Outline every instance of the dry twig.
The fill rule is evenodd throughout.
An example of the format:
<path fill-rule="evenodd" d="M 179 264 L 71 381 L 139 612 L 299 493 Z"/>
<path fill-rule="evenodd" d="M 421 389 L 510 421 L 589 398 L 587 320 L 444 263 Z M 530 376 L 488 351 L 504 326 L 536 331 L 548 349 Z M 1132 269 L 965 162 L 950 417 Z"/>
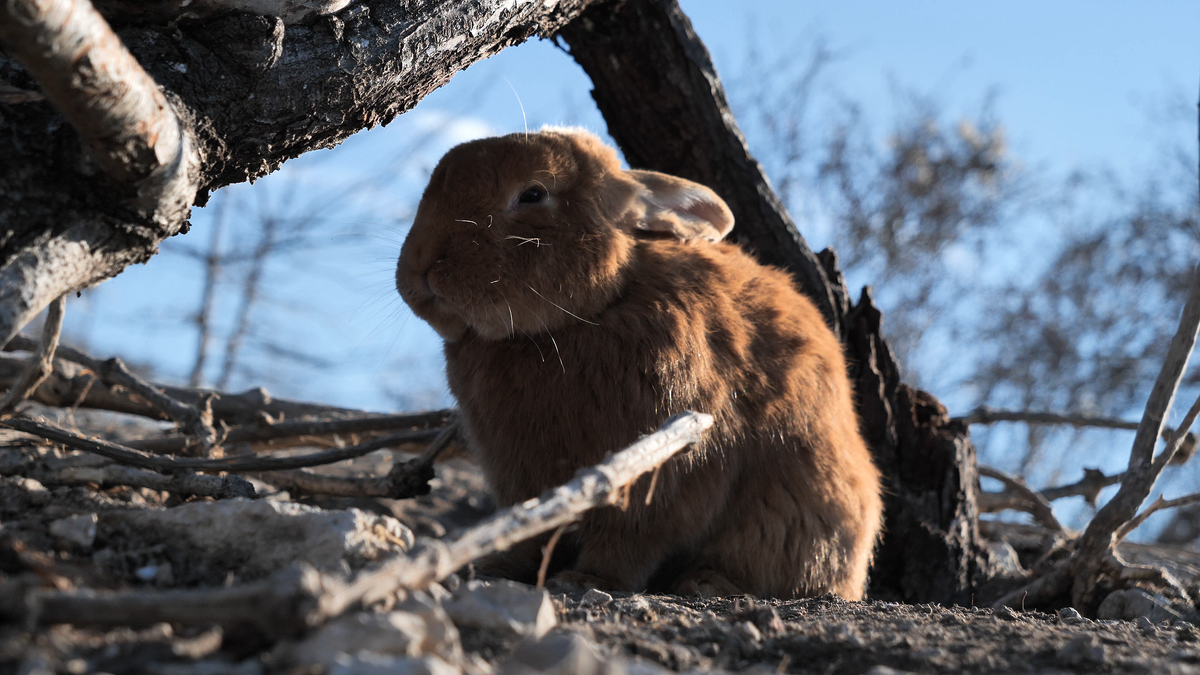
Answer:
<path fill-rule="evenodd" d="M 1041 494 L 1029 488 L 1022 479 L 991 467 L 980 465 L 978 469 L 979 475 L 1001 481 L 1016 498 L 1015 500 L 1007 500 L 1002 508 L 1014 508 L 1027 511 L 1040 523 L 1046 527 L 1057 532 L 1063 532 L 1063 527 L 1054 515 L 1049 501 Z M 979 506 L 981 511 L 992 512 L 1000 502 L 989 504 L 989 499 L 994 493 L 983 492 L 979 496 Z M 1003 497 L 1002 493 L 996 497 Z"/>
<path fill-rule="evenodd" d="M 117 356 L 103 361 L 97 360 L 80 351 L 65 346 L 57 353 L 63 358 L 76 363 L 94 372 L 106 385 L 124 388 L 139 397 L 166 418 L 176 422 L 185 430 L 192 444 L 198 443 L 204 451 L 221 444 L 222 438 L 214 427 L 211 406 L 211 396 L 202 398 L 194 405 L 180 401 L 168 395 L 162 390 L 130 371 Z M 29 348 L 33 346 L 28 338 L 17 336 L 10 343 L 9 347 L 14 349 Z"/>
<path fill-rule="evenodd" d="M 243 478 L 235 475 L 213 476 L 188 472 L 177 472 L 169 475 L 111 463 L 95 466 L 46 466 L 36 463 L 21 468 L 19 474 L 34 479 L 47 486 L 59 486 L 96 485 L 101 487 L 124 486 L 144 488 L 177 494 L 210 497 L 217 499 L 244 498 L 253 499 L 257 496 L 253 486 Z M 7 475 L 12 467 L 6 467 L 1 473 Z"/>
<path fill-rule="evenodd" d="M 453 422 L 442 430 L 421 456 L 409 462 L 395 464 L 385 477 L 351 477 L 335 476 L 302 470 L 263 472 L 257 474 L 258 478 L 276 487 L 294 493 L 320 494 L 347 497 L 380 497 L 394 499 L 404 499 L 426 494 L 430 492 L 429 481 L 434 477 L 433 464 L 437 457 L 449 444 L 458 430 L 457 422 Z"/>
<path fill-rule="evenodd" d="M 19 418 L 0 420 L 0 426 L 5 426 L 76 449 L 100 455 L 121 463 L 142 468 L 170 472 L 184 470 L 242 472 L 283 470 L 329 464 L 361 456 L 380 449 L 413 442 L 425 441 L 436 435 L 437 431 L 417 430 L 394 434 L 349 447 L 290 457 L 272 457 L 240 456 L 218 459 L 160 456 L 144 452 L 99 439 L 91 439 L 55 426 Z"/>
<path fill-rule="evenodd" d="M 35 347 L 34 353 L 22 375 L 12 384 L 0 403 L 0 415 L 4 414 L 29 397 L 48 376 L 53 368 L 53 360 L 61 332 L 65 301 L 64 297 L 60 296 L 50 303 L 44 325 L 40 344 Z"/>

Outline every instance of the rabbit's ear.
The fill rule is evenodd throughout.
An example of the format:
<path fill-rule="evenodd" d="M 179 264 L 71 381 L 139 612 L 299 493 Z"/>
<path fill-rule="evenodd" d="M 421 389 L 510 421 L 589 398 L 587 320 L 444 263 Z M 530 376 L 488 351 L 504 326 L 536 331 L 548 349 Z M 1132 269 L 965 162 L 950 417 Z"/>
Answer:
<path fill-rule="evenodd" d="M 669 234 L 680 240 L 703 239 L 719 242 L 734 226 L 734 218 L 726 203 L 708 187 L 677 177 L 652 171 L 632 170 L 627 174 L 645 188 L 638 197 L 645 208 L 645 215 L 634 224 L 635 230 L 651 233 Z"/>

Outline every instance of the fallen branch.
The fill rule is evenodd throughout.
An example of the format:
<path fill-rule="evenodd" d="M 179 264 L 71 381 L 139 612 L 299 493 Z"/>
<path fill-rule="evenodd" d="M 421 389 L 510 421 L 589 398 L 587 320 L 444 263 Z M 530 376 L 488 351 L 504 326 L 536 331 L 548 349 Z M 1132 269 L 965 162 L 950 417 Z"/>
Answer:
<path fill-rule="evenodd" d="M 640 440 L 596 466 L 579 471 L 572 481 L 525 503 L 510 507 L 447 541 L 429 541 L 417 556 L 400 556 L 346 584 L 306 566 L 293 567 L 263 581 L 229 588 L 163 591 L 78 592 L 29 589 L 16 580 L 0 586 L 0 616 L 30 624 L 67 623 L 94 626 L 142 626 L 160 622 L 191 625 L 253 626 L 266 636 L 294 637 L 358 605 L 368 605 L 406 589 L 419 589 L 442 579 L 467 563 L 568 523 L 590 509 L 615 504 L 624 488 L 672 457 L 681 449 L 697 442 L 714 421 L 710 415 L 688 412 L 668 420 L 660 430 Z"/>
<path fill-rule="evenodd" d="M 91 439 L 55 426 L 19 418 L 0 420 L 0 425 L 52 441 L 74 449 L 97 454 L 127 465 L 167 472 L 184 470 L 234 472 L 268 471 L 292 469 L 329 464 L 361 456 L 377 450 L 402 444 L 429 440 L 437 434 L 437 430 L 414 430 L 375 439 L 349 447 L 290 457 L 272 457 L 240 456 L 218 459 L 160 456 L 144 452 L 99 439 Z"/>
<path fill-rule="evenodd" d="M 40 343 L 32 350 L 34 353 L 22 374 L 9 387 L 8 391 L 0 402 L 0 415 L 4 414 L 26 399 L 47 377 L 53 369 L 53 360 L 61 332 L 65 301 L 64 297 L 60 296 L 49 305 Z"/>
<path fill-rule="evenodd" d="M 258 478 L 282 490 L 286 490 L 294 496 L 298 493 L 319 494 L 346 497 L 380 497 L 394 499 L 404 499 L 429 494 L 429 482 L 434 476 L 433 464 L 437 457 L 449 444 L 459 428 L 455 421 L 443 429 L 421 456 L 409 462 L 395 464 L 385 477 L 348 477 L 331 475 L 302 470 L 263 472 L 257 474 Z"/>
<path fill-rule="evenodd" d="M 978 472 L 982 476 L 1001 481 L 1016 499 L 1010 501 L 1002 508 L 1014 508 L 1028 512 L 1042 525 L 1056 532 L 1062 532 L 1064 528 L 1054 515 L 1049 501 L 1042 495 L 1028 487 L 1023 480 L 1007 473 L 984 465 L 978 465 Z M 999 494 L 982 492 L 978 496 L 979 509 L 984 512 L 992 512 L 999 509 L 994 507 L 1000 502 L 988 503 L 995 497 L 1004 497 L 1004 493 Z"/>
<path fill-rule="evenodd" d="M 206 399 L 210 400 L 214 422 L 223 422 L 228 426 L 273 424 L 292 418 L 357 419 L 393 417 L 385 414 L 274 398 L 265 389 L 257 388 L 236 394 L 209 389 L 175 387 L 154 383 L 153 387 L 186 404 L 196 406 Z M 56 353 L 60 357 L 65 353 L 78 358 L 56 358 L 49 378 L 31 395 L 32 399 L 49 406 L 68 408 L 80 407 L 125 413 L 160 420 L 170 419 L 159 410 L 120 387 L 110 387 L 99 380 L 98 374 L 78 364 L 88 359 L 101 362 L 67 345 L 60 345 Z M 24 360 L 0 355 L 0 387 L 10 387 L 24 370 Z M 4 351 L 32 351 L 37 348 L 38 342 L 24 336 L 17 336 L 4 347 Z M 450 411 L 444 410 L 428 414 L 446 417 Z M 443 420 L 431 426 L 443 426 Z"/>
<path fill-rule="evenodd" d="M 473 560 L 507 549 L 518 543 L 571 522 L 590 509 L 618 503 L 627 487 L 668 460 L 683 448 L 699 442 L 704 431 L 713 425 L 713 417 L 703 413 L 687 412 L 668 419 L 657 432 L 645 437 L 593 467 L 580 470 L 570 482 L 547 492 L 537 498 L 501 511 L 457 536 L 426 542 L 426 549 L 411 559 L 395 559 L 377 570 L 361 576 L 339 593 L 321 603 L 328 616 L 335 616 L 360 601 L 365 605 L 385 598 L 399 589 L 420 589 L 447 576 Z"/>
<path fill-rule="evenodd" d="M 275 447 L 282 447 L 271 442 L 286 439 L 301 439 L 304 444 L 311 444 L 318 439 L 339 434 L 364 434 L 416 428 L 433 432 L 419 439 L 426 440 L 433 437 L 439 427 L 445 426 L 450 418 L 452 411 L 443 410 L 423 413 L 396 415 L 381 415 L 361 418 L 326 420 L 302 420 L 246 425 L 226 430 L 224 444 L 247 443 L 266 443 Z M 128 442 L 130 447 L 157 453 L 177 452 L 186 449 L 189 439 L 184 436 L 166 436 Z"/>
<path fill-rule="evenodd" d="M 203 398 L 194 405 L 180 401 L 168 395 L 162 390 L 130 371 L 119 357 L 114 357 L 101 361 L 73 348 L 65 347 L 58 354 L 63 358 L 74 362 L 92 371 L 109 387 L 121 387 L 138 396 L 162 416 L 175 422 L 183 429 L 190 439 L 179 451 L 197 444 L 203 452 L 220 445 L 222 438 L 214 426 L 211 405 L 211 396 Z M 31 347 L 29 338 L 17 336 L 9 342 L 13 349 L 27 349 Z"/>
<path fill-rule="evenodd" d="M 1192 281 L 1177 330 L 1148 400 L 1131 450 L 1129 467 L 1116 495 L 1100 509 L 1085 530 L 1073 555 L 1054 568 L 1054 572 L 1035 579 L 1017 592 L 1038 590 L 1038 599 L 1061 594 L 1069 589 L 1073 605 L 1090 612 L 1100 601 L 1095 596 L 1103 576 L 1120 580 L 1135 578 L 1134 568 L 1122 561 L 1116 550 L 1118 530 L 1135 518 L 1139 506 L 1144 502 L 1164 468 L 1173 459 L 1185 436 L 1182 431 L 1190 428 L 1200 413 L 1200 398 L 1191 408 L 1180 426 L 1181 432 L 1172 434 L 1165 450 L 1155 459 L 1154 449 L 1200 331 L 1200 268 L 1193 272 Z M 1170 583 L 1169 575 L 1159 574 L 1160 580 Z M 1174 585 L 1187 599 L 1188 594 Z"/>
<path fill-rule="evenodd" d="M 168 475 L 118 464 L 106 464 L 99 466 L 71 466 L 51 467 L 35 463 L 15 471 L 9 466 L 0 471 L 0 475 L 19 475 L 36 480 L 46 486 L 65 486 L 96 485 L 102 487 L 125 486 L 150 489 L 188 496 L 200 496 L 224 499 L 241 497 L 251 499 L 257 496 L 253 486 L 243 478 L 235 475 L 213 476 L 188 472 L 179 472 Z"/>

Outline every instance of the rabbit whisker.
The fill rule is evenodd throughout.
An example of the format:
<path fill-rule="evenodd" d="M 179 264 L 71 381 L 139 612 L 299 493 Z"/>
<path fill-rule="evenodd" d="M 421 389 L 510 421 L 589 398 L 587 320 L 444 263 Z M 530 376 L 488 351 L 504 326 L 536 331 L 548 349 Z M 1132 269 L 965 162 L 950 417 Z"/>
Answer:
<path fill-rule="evenodd" d="M 516 239 L 522 242 L 517 246 L 521 246 L 530 243 L 534 243 L 536 247 L 540 248 L 541 245 L 543 245 L 539 238 L 530 238 L 513 235 L 509 235 L 504 238 L 507 239 Z M 548 246 L 552 244 L 547 243 L 543 244 Z"/>
<path fill-rule="evenodd" d="M 556 354 L 560 363 L 560 366 L 564 374 L 566 373 L 565 364 L 563 361 L 562 356 L 556 341 L 552 334 L 544 322 L 540 317 L 537 317 L 539 321 L 542 325 L 550 339 L 555 349 Z"/>
<path fill-rule="evenodd" d="M 527 283 L 525 285 L 533 292 L 550 304 L 561 311 L 574 318 L 589 325 L 599 326 L 598 323 L 580 317 L 551 301 Z"/>
<path fill-rule="evenodd" d="M 463 223 L 469 223 L 474 225 L 479 226 L 478 222 L 474 221 L 475 220 L 463 219 L 455 219 L 454 222 Z"/>

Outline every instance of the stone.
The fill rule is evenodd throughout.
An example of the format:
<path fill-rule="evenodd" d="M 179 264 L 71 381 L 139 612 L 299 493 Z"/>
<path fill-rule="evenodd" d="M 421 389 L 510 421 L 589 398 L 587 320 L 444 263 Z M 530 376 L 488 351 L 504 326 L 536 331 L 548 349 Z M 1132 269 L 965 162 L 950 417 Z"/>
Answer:
<path fill-rule="evenodd" d="M 103 513 L 100 524 L 107 530 L 117 532 L 116 537 L 140 537 L 173 546 L 182 546 L 213 560 L 238 560 L 241 567 L 238 574 L 265 575 L 298 562 L 305 562 L 324 572 L 341 572 L 410 548 L 413 543 L 413 533 L 394 518 L 353 509 L 326 510 L 295 503 L 266 500 L 231 499 L 211 502 L 195 502 L 168 509 L 116 511 Z"/>
<path fill-rule="evenodd" d="M 1058 610 L 1057 613 L 1058 618 L 1064 622 L 1079 619 L 1083 619 L 1081 615 L 1074 607 L 1066 607 Z"/>
<path fill-rule="evenodd" d="M 97 532 L 98 517 L 96 513 L 91 513 L 72 516 L 52 522 L 49 529 L 52 536 L 61 544 L 86 549 L 92 548 Z"/>
<path fill-rule="evenodd" d="M 331 670 L 340 662 L 343 666 L 352 661 L 374 663 L 402 657 L 415 657 L 435 656 L 444 661 L 459 662 L 462 655 L 458 632 L 444 611 L 424 594 L 414 594 L 395 610 L 387 613 L 361 612 L 344 615 L 326 624 L 302 641 L 282 647 L 281 653 L 283 660 L 296 665 L 321 665 Z"/>
<path fill-rule="evenodd" d="M 596 589 L 589 589 L 584 595 L 581 600 L 582 605 L 588 607 L 602 607 L 612 602 L 613 596 L 603 591 Z"/>
<path fill-rule="evenodd" d="M 340 655 L 335 664 L 327 670 L 328 675 L 461 675 L 461 669 L 435 656 L 428 656 L 419 658 L 407 657 L 392 657 L 368 652 L 364 652 L 357 656 Z"/>
<path fill-rule="evenodd" d="M 518 645 L 511 656 L 501 664 L 499 671 L 501 675 L 626 675 L 630 672 L 624 659 L 606 659 L 601 657 L 597 649 L 581 636 L 567 632 L 557 632 L 538 640 L 527 640 Z"/>
<path fill-rule="evenodd" d="M 1135 620 L 1139 617 L 1146 617 L 1152 624 L 1164 620 L 1174 621 L 1182 618 L 1182 615 L 1171 607 L 1170 601 L 1160 594 L 1153 594 L 1141 589 L 1134 588 L 1111 592 L 1102 602 L 1097 610 L 1097 618 L 1103 620 Z"/>
<path fill-rule="evenodd" d="M 548 593 L 517 582 L 505 581 L 484 581 L 474 580 L 462 584 L 457 592 L 443 602 L 443 608 L 457 626 L 500 631 L 522 637 L 540 638 L 557 625 L 556 613 Z"/>

